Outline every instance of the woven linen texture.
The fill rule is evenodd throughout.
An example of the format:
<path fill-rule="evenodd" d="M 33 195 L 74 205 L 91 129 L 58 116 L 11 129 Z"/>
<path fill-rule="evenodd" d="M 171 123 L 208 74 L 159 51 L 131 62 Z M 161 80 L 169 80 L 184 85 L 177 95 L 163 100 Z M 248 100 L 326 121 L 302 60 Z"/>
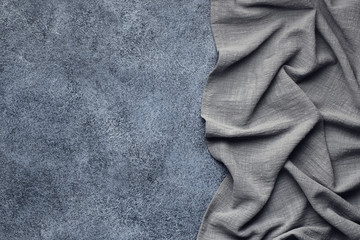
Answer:
<path fill-rule="evenodd" d="M 215 159 L 222 162 L 229 169 L 229 174 L 223 181 L 205 213 L 198 235 L 197 240 L 248 239 L 301 239 L 305 240 L 320 239 L 360 239 L 360 68 L 360 1 L 354 0 L 290 0 L 233 0 L 229 1 L 211 0 L 211 25 L 218 53 L 218 62 L 207 81 L 202 100 L 202 116 L 206 121 L 206 140 L 210 152 Z"/>

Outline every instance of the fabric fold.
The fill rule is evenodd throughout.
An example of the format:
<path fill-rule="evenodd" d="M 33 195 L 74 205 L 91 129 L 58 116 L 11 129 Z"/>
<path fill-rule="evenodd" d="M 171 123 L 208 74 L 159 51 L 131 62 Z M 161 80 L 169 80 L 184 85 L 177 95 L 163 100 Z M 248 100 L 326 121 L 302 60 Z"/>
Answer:
<path fill-rule="evenodd" d="M 206 142 L 212 156 L 228 168 L 230 174 L 223 181 L 206 211 L 197 238 L 198 240 L 221 239 L 332 239 L 337 240 L 347 239 L 356 240 L 360 239 L 360 84 L 359 80 L 360 68 L 360 1 L 312 0 L 239 0 L 229 1 L 211 0 L 211 25 L 219 57 L 216 67 L 209 76 L 203 94 L 201 115 L 206 121 Z"/>

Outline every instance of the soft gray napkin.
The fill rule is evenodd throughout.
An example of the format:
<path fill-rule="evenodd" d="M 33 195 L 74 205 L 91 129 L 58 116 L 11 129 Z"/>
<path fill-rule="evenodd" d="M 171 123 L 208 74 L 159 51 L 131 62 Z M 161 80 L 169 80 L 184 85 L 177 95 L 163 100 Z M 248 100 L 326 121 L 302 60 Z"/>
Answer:
<path fill-rule="evenodd" d="M 211 0 L 211 24 L 219 55 L 217 66 L 209 77 L 203 96 L 202 116 L 206 121 L 206 137 L 209 150 L 214 158 L 224 163 L 230 172 L 219 188 L 208 208 L 198 234 L 198 240 L 249 239 L 299 239 L 308 240 L 335 239 L 360 239 L 360 138 L 360 0 L 227 0 Z"/>

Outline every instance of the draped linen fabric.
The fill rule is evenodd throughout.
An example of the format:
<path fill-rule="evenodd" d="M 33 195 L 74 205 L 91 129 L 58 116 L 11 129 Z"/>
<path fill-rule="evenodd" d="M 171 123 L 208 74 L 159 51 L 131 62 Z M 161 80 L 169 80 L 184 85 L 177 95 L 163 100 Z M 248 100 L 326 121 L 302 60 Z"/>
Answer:
<path fill-rule="evenodd" d="M 210 152 L 215 159 L 222 162 L 229 169 L 229 174 L 223 181 L 206 211 L 197 239 L 201 240 L 246 239 L 282 239 L 325 240 L 360 239 L 360 47 L 360 0 L 211 0 L 211 25 L 218 53 L 218 62 L 207 81 L 202 100 L 202 116 L 206 122 L 206 140 Z"/>

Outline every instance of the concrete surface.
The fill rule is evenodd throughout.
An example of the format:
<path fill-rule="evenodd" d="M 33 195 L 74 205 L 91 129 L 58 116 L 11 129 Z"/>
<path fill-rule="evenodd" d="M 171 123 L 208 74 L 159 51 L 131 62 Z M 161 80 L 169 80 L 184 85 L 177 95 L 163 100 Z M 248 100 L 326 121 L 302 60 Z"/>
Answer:
<path fill-rule="evenodd" d="M 217 55 L 211 32 L 208 0 L 181 1 L 176 0 L 1 0 L 0 5 L 0 175 L 0 239 L 8 240 L 57 239 L 92 240 L 105 239 L 124 240 L 139 239 L 195 239 L 204 212 L 225 173 L 223 167 L 210 157 L 204 141 L 204 123 L 200 116 L 200 104 L 204 85 L 208 75 L 215 65 Z"/>

